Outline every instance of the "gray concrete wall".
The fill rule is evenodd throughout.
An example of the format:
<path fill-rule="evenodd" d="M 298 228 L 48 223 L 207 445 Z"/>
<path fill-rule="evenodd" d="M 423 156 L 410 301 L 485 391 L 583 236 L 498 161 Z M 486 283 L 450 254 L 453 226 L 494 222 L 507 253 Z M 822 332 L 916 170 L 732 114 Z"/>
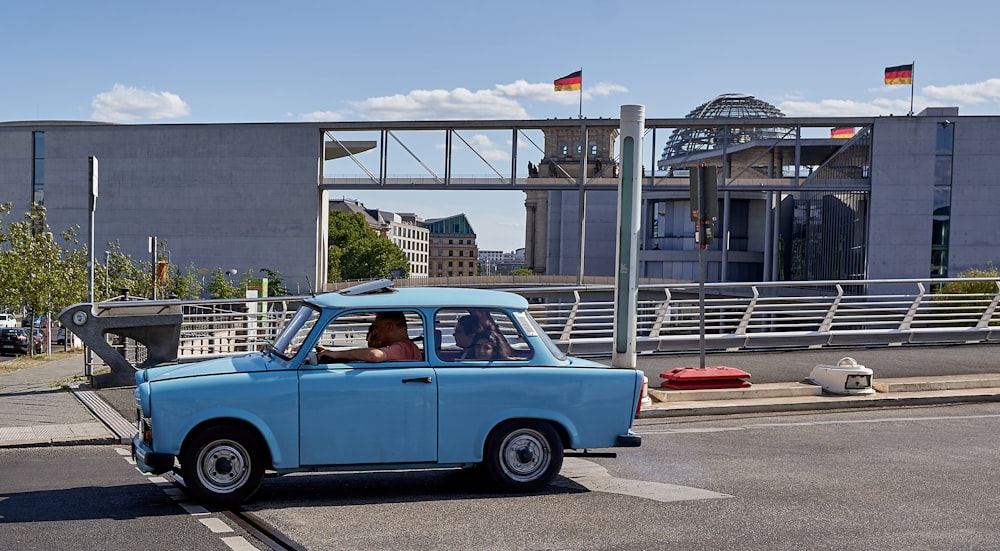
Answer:
<path fill-rule="evenodd" d="M 1000 124 L 996 117 L 972 117 L 957 119 L 953 117 L 955 137 L 952 194 L 951 223 L 951 245 L 949 251 L 949 276 L 956 276 L 970 268 L 985 268 L 990 261 L 995 266 L 1000 266 Z"/>
<path fill-rule="evenodd" d="M 317 220 L 322 196 L 317 188 L 321 138 L 318 126 L 310 124 L 223 124 L 215 125 L 109 125 L 0 128 L 0 198 L 30 195 L 31 130 L 46 131 L 45 195 L 48 223 L 55 232 L 79 224 L 81 243 L 88 241 L 88 156 L 99 158 L 100 187 L 95 216 L 95 255 L 100 260 L 108 242 L 116 241 L 135 259 L 149 260 L 147 245 L 149 235 L 167 242 L 171 261 L 184 271 L 191 262 L 198 268 L 246 271 L 264 268 L 280 271 L 291 292 L 308 292 L 317 282 Z M 14 207 L 26 210 L 28 203 L 26 199 Z"/>
<path fill-rule="evenodd" d="M 937 122 L 933 119 L 922 117 L 888 117 L 875 120 L 871 172 L 871 195 L 868 261 L 868 277 L 872 279 L 925 278 L 930 276 L 935 147 Z"/>
<path fill-rule="evenodd" d="M 589 276 L 614 276 L 617 233 L 617 193 L 612 191 L 589 191 L 586 196 L 585 261 L 585 273 Z M 547 258 L 547 275 L 576 275 L 578 271 L 579 239 L 578 235 L 579 205 L 579 193 L 575 191 L 549 191 Z"/>

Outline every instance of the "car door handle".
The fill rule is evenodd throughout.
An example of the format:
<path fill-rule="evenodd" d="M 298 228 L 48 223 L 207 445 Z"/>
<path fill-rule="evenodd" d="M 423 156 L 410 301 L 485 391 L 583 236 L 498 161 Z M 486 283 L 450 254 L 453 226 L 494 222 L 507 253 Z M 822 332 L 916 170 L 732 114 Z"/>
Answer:
<path fill-rule="evenodd" d="M 402 382 L 405 383 L 432 383 L 432 378 L 428 376 L 429 377 L 419 377 L 403 379 Z"/>

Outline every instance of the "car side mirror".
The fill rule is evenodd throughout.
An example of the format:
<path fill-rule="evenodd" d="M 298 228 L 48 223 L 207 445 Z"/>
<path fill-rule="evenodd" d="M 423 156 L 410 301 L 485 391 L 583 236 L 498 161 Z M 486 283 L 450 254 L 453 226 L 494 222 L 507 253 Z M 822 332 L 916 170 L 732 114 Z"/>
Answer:
<path fill-rule="evenodd" d="M 307 354 L 305 361 L 306 364 L 311 365 L 318 365 L 318 358 L 316 350 L 310 350 Z"/>

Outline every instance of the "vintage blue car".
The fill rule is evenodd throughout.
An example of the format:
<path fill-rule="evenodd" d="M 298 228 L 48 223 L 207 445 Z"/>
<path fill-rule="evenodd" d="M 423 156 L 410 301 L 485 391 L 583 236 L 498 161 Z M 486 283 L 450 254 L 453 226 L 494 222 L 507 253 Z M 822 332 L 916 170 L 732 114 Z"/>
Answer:
<path fill-rule="evenodd" d="M 193 363 L 138 370 L 135 394 L 139 431 L 132 443 L 133 455 L 141 471 L 160 474 L 175 468 L 175 461 L 189 493 L 199 499 L 229 506 L 250 499 L 260 485 L 266 469 L 278 472 L 478 467 L 501 491 L 530 492 L 547 485 L 560 471 L 565 449 L 584 450 L 640 446 L 641 438 L 630 430 L 641 396 L 643 372 L 565 356 L 527 312 L 527 300 L 513 293 L 463 288 L 394 288 L 390 281 L 377 281 L 307 299 L 265 351 Z M 407 333 L 422 359 L 398 361 L 323 363 L 324 351 L 366 348 L 368 331 L 377 315 L 391 311 L 404 313 Z M 473 316 L 483 334 L 490 333 L 503 354 L 479 360 L 460 329 Z"/>

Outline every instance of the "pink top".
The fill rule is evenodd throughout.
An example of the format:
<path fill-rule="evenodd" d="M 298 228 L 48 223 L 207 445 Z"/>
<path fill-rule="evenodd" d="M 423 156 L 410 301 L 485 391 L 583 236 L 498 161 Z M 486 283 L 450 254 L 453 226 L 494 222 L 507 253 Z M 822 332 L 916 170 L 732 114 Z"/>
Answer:
<path fill-rule="evenodd" d="M 422 352 L 413 341 L 408 339 L 399 341 L 380 349 L 386 354 L 386 359 L 389 361 L 423 360 L 423 356 Z"/>

